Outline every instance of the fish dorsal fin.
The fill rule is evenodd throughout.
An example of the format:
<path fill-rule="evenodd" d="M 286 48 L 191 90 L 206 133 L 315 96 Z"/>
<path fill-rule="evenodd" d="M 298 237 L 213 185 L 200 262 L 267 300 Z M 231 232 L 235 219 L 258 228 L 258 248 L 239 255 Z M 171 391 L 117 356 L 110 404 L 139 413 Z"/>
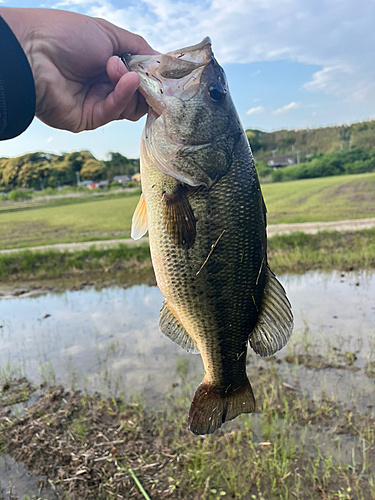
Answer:
<path fill-rule="evenodd" d="M 148 230 L 147 211 L 146 203 L 145 201 L 144 194 L 142 193 L 134 213 L 132 218 L 131 237 L 132 239 L 137 240 L 141 238 Z"/>
<path fill-rule="evenodd" d="M 159 327 L 162 333 L 187 351 L 195 354 L 199 354 L 198 348 L 187 332 L 181 325 L 179 321 L 168 305 L 166 301 L 164 301 L 163 306 L 160 313 L 159 322 Z"/>
<path fill-rule="evenodd" d="M 172 240 L 176 246 L 185 246 L 189 248 L 193 245 L 196 235 L 196 221 L 190 204 L 186 195 L 186 189 L 183 185 L 179 184 L 175 192 L 171 194 L 164 193 L 163 198 L 163 215 L 167 231 Z"/>
<path fill-rule="evenodd" d="M 293 317 L 291 309 L 291 305 L 286 295 L 285 290 L 269 267 L 267 267 L 266 276 L 266 282 L 258 319 L 254 329 L 249 338 L 250 345 L 256 353 L 262 356 L 270 356 L 285 346 L 293 330 Z"/>

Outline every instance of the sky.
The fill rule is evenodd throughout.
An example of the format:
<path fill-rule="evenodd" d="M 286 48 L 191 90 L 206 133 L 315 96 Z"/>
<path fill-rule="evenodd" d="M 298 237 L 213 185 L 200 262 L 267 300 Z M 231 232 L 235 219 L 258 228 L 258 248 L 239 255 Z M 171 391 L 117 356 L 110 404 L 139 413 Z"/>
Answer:
<path fill-rule="evenodd" d="M 375 118 L 375 31 L 373 27 L 375 18 L 375 0 L 223 0 L 4 0 L 0 0 L 1 6 L 14 7 L 56 8 L 104 18 L 132 32 L 140 34 L 156 49 L 163 52 L 198 43 L 206 36 L 210 36 L 216 58 L 225 70 L 232 96 L 244 128 L 254 128 L 266 131 L 324 126 L 356 122 Z M 110 151 L 117 151 L 128 157 L 139 157 L 139 145 L 144 119 L 136 123 L 124 121 L 111 123 L 94 131 L 75 134 L 50 128 L 35 118 L 28 130 L 15 139 L 0 142 L 0 156 L 15 156 L 32 151 L 45 151 L 57 153 L 86 149 L 103 160 Z"/>

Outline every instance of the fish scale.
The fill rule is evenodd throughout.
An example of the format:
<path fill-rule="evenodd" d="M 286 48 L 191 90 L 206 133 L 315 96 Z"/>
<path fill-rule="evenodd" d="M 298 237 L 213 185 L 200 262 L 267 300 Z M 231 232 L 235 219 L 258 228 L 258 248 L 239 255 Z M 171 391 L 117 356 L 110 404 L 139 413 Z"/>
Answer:
<path fill-rule="evenodd" d="M 272 354 L 284 346 L 292 331 L 293 321 L 290 304 L 281 285 L 267 265 L 266 212 L 250 148 L 230 97 L 224 73 L 213 56 L 209 38 L 197 45 L 163 55 L 151 56 L 132 56 L 126 59 L 129 70 L 136 70 L 141 78 L 140 90 L 144 95 L 150 108 L 141 144 L 141 164 L 142 196 L 133 217 L 132 236 L 137 239 L 148 230 L 152 260 L 158 285 L 165 299 L 159 321 L 161 332 L 190 352 L 200 353 L 206 374 L 194 396 L 189 414 L 189 428 L 196 434 L 211 434 L 226 421 L 255 410 L 255 399 L 246 372 L 246 357 L 248 342 L 257 353 L 263 356 Z"/>
<path fill-rule="evenodd" d="M 201 354 L 205 358 L 206 377 L 211 380 L 215 379 L 218 387 L 225 389 L 236 380 L 241 384 L 246 364 L 246 354 L 237 359 L 241 353 L 246 352 L 246 343 L 256 321 L 264 281 L 265 265 L 257 288 L 255 284 L 264 254 L 266 239 L 264 225 L 256 225 L 250 223 L 254 218 L 255 206 L 259 209 L 261 202 L 261 193 L 252 163 L 234 162 L 228 174 L 209 190 L 201 190 L 188 198 L 197 220 L 197 236 L 194 246 L 190 249 L 176 247 L 171 240 L 163 223 L 162 193 L 171 189 L 171 184 L 178 184 L 174 179 L 168 178 L 146 157 L 142 159 L 141 173 L 143 190 L 149 215 L 150 247 L 158 286 L 189 334 L 197 344 Z M 226 231 L 197 277 L 197 275 L 213 244 L 224 229 Z M 235 214 L 233 218 L 233 205 L 230 200 L 236 197 Z M 239 146 L 248 150 L 247 141 Z M 242 182 L 236 181 L 241 173 Z M 255 306 L 252 295 L 257 297 Z M 253 203 L 247 203 L 250 195 Z M 208 221 L 207 212 L 212 214 Z M 236 376 L 241 373 L 241 380 Z M 247 293 L 251 288 L 252 294 Z"/>

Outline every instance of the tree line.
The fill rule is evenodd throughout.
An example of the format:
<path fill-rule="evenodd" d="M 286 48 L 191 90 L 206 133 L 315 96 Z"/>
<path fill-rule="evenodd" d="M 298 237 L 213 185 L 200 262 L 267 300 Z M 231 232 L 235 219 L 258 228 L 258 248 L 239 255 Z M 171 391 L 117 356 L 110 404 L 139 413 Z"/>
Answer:
<path fill-rule="evenodd" d="M 362 173 L 375 171 L 375 149 L 369 150 L 362 148 L 354 148 L 350 149 L 344 149 L 336 152 L 324 154 L 316 154 L 306 160 L 302 163 L 275 169 L 268 167 L 266 161 L 257 161 L 256 165 L 259 176 L 264 179 L 268 178 L 274 182 L 309 178 Z"/>
<path fill-rule="evenodd" d="M 291 154 L 298 151 L 302 160 L 307 155 L 325 154 L 335 152 L 342 149 L 361 148 L 369 151 L 375 149 L 375 120 L 357 123 L 349 125 L 344 124 L 336 126 L 316 128 L 310 128 L 294 130 L 280 130 L 272 132 L 265 132 L 255 129 L 247 129 L 246 133 L 254 155 L 260 161 L 265 160 L 273 154 L 273 152 L 277 155 Z"/>
<path fill-rule="evenodd" d="M 78 180 L 90 180 L 94 181 L 107 180 L 111 181 L 115 175 L 131 175 L 139 171 L 139 159 L 130 159 L 117 152 L 109 152 L 109 160 L 103 161 L 97 160 L 90 151 L 80 151 L 59 155 L 41 152 L 29 153 L 13 158 L 0 158 L 0 190 L 7 191 L 22 188 L 38 190 L 42 189 L 76 185 Z"/>

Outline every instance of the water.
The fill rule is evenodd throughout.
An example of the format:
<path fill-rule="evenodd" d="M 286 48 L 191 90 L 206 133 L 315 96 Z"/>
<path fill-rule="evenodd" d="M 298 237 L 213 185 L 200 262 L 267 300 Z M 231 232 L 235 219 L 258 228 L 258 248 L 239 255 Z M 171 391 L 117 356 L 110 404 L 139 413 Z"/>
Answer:
<path fill-rule="evenodd" d="M 3 374 L 25 375 L 35 383 L 48 382 L 75 386 L 91 392 L 97 390 L 106 395 L 122 395 L 128 400 L 134 395 L 141 398 L 149 407 L 161 408 L 167 395 L 176 383 L 181 383 L 180 375 L 187 370 L 187 380 L 197 385 L 203 377 L 203 366 L 199 356 L 186 353 L 159 332 L 158 325 L 159 311 L 163 300 L 159 288 L 143 285 L 127 288 L 115 286 L 98 290 L 92 287 L 77 291 L 29 293 L 16 297 L 3 295 L 0 301 L 0 368 Z M 330 368 L 323 370 L 311 369 L 282 362 L 276 365 L 286 381 L 304 391 L 311 397 L 319 398 L 323 392 L 339 401 L 355 402 L 357 410 L 364 411 L 372 401 L 375 387 L 375 379 L 367 378 L 362 369 L 370 362 L 375 360 L 375 273 L 347 274 L 310 272 L 300 276 L 288 275 L 278 277 L 287 290 L 295 315 L 295 328 L 290 343 L 275 356 L 283 360 L 287 355 L 304 354 L 322 355 L 325 359 L 344 360 L 336 356 L 353 352 L 357 358 L 353 366 L 361 369 L 357 372 Z M 3 457 L 0 466 L 0 486 L 14 484 L 13 492 L 22 498 L 25 493 L 39 495 L 38 478 L 29 477 L 25 468 L 9 457 Z M 261 364 L 266 367 L 270 361 L 249 352 L 250 365 Z M 43 498 L 55 498 L 53 491 L 48 488 L 42 492 Z M 350 438 L 347 447 L 351 454 L 353 444 Z M 254 424 L 260 418 L 254 415 Z"/>
<path fill-rule="evenodd" d="M 142 395 L 147 405 L 161 408 L 164 397 L 171 389 L 172 385 L 181 381 L 178 375 L 179 367 L 188 366 L 188 379 L 198 384 L 203 377 L 203 366 L 199 356 L 186 353 L 159 332 L 158 317 L 163 298 L 157 287 L 139 285 L 128 288 L 114 286 L 100 290 L 92 287 L 77 291 L 66 291 L 62 293 L 46 293 L 4 298 L 0 301 L 0 366 L 2 370 L 20 372 L 38 384 L 44 380 L 68 385 L 76 385 L 91 392 L 96 390 L 109 395 L 122 395 L 129 399 L 133 395 Z M 350 274 L 310 272 L 299 276 L 290 275 L 280 276 L 292 304 L 295 317 L 295 328 L 290 343 L 276 356 L 283 358 L 288 354 L 311 353 L 327 356 L 336 353 L 335 349 L 356 354 L 355 366 L 362 368 L 375 357 L 375 273 Z M 316 396 L 327 389 L 327 370 L 315 373 L 314 378 L 303 373 L 304 367 L 298 367 L 298 377 L 305 381 L 307 390 Z M 369 378 L 363 383 L 363 373 L 333 370 L 329 377 L 337 380 L 330 386 L 333 392 L 341 379 L 347 377 L 356 388 L 356 381 L 361 381 L 361 385 L 373 391 L 375 382 Z M 291 380 L 297 375 L 286 362 L 283 369 Z M 251 363 L 267 363 L 254 353 L 251 357 Z M 349 390 L 345 384 L 345 394 Z"/>
<path fill-rule="evenodd" d="M 0 366 L 3 371 L 19 371 L 38 384 L 44 380 L 69 385 L 77 384 L 79 388 L 111 395 L 122 395 L 128 398 L 135 394 L 142 394 L 149 405 L 157 407 L 162 405 L 163 399 L 174 383 L 179 382 L 177 368 L 187 362 L 189 377 L 198 383 L 203 376 L 201 357 L 187 353 L 160 333 L 158 327 L 159 312 L 163 298 L 158 288 L 145 285 L 138 285 L 128 288 L 114 286 L 100 290 L 92 287 L 77 291 L 66 291 L 62 293 L 46 293 L 4 298 L 0 301 Z M 287 275 L 279 277 L 286 289 L 294 310 L 295 328 L 289 345 L 277 354 L 282 358 L 288 353 L 314 352 L 327 356 L 334 348 L 346 352 L 355 352 L 357 357 L 356 366 L 363 367 L 375 354 L 375 273 L 341 275 L 337 272 L 327 273 L 310 272 L 300 276 Z M 323 383 L 315 383 L 307 376 L 307 386 L 319 392 Z M 260 357 L 253 355 L 250 362 L 264 362 Z M 358 375 L 349 371 L 348 375 L 352 380 Z"/>

